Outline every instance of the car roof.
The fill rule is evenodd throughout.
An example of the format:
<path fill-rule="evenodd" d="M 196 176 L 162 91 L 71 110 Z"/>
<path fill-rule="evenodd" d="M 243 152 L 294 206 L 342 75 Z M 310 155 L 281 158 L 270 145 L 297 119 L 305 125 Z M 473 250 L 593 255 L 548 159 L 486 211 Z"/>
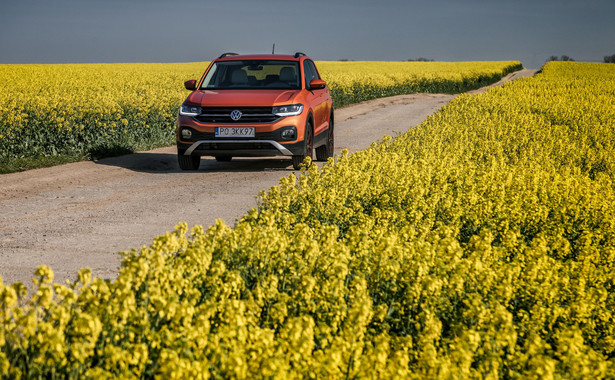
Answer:
<path fill-rule="evenodd" d="M 230 55 L 222 54 L 224 55 L 219 57 L 215 60 L 220 61 L 245 60 L 280 60 L 299 61 L 303 58 L 308 58 L 307 56 L 303 55 L 298 56 L 294 55 L 272 54 L 263 54 L 241 55 Z"/>

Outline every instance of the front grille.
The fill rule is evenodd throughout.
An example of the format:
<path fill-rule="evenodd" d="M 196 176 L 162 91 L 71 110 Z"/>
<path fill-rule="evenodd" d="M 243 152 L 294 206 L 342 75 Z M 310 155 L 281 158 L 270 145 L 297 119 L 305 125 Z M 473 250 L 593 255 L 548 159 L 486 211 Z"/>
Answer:
<path fill-rule="evenodd" d="M 268 123 L 272 123 L 280 118 L 272 113 L 272 107 L 202 107 L 201 115 L 195 116 L 196 121 L 197 120 L 204 123 L 227 124 L 245 124 Z M 231 112 L 235 110 L 241 111 L 242 115 L 239 120 L 235 120 L 231 119 Z"/>

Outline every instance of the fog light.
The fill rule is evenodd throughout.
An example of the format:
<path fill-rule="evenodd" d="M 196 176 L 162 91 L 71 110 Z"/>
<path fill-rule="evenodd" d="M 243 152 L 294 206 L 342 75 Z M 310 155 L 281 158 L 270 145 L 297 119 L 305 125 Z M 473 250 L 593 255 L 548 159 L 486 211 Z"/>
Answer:
<path fill-rule="evenodd" d="M 192 136 L 192 131 L 189 129 L 185 129 L 185 128 L 181 130 L 181 134 L 182 138 L 186 139 L 190 139 Z"/>
<path fill-rule="evenodd" d="M 282 138 L 286 139 L 293 140 L 296 138 L 296 132 L 295 128 L 290 128 L 282 131 Z"/>

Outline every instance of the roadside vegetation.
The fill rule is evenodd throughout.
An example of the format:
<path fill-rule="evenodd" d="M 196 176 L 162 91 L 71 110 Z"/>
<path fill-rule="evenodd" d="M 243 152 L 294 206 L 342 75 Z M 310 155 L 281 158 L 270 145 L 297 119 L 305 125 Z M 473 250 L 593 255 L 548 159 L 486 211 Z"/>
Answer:
<path fill-rule="evenodd" d="M 0 81 L 4 84 L 0 96 L 0 174 L 63 163 L 125 154 L 173 144 L 177 109 L 187 93 L 182 84 L 186 80 L 200 77 L 208 63 L 141 64 L 0 65 Z M 336 107 L 378 97 L 417 92 L 437 92 L 458 93 L 497 81 L 508 72 L 521 68 L 520 62 L 463 63 L 321 62 L 322 75 L 329 83 Z"/>
<path fill-rule="evenodd" d="M 314 164 L 298 177 L 291 175 L 262 195 L 260 204 L 231 228 L 220 221 L 210 227 L 178 225 L 176 231 L 159 236 L 150 247 L 126 253 L 118 279 L 110 281 L 92 277 L 86 268 L 79 273 L 79 280 L 68 286 L 53 284 L 53 271 L 40 266 L 36 277 L 37 291 L 28 296 L 23 285 L 0 286 L 0 368 L 5 378 L 116 378 L 452 378 L 609 378 L 615 373 L 615 145 L 615 65 L 562 62 L 550 62 L 535 77 L 517 80 L 479 95 L 462 95 L 415 128 L 393 139 L 387 137 L 363 151 L 333 158 L 320 170 Z"/>

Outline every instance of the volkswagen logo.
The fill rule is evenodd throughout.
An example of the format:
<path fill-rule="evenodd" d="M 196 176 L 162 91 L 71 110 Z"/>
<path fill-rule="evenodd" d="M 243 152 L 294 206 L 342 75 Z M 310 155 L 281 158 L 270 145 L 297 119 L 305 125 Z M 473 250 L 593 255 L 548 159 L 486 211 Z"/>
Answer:
<path fill-rule="evenodd" d="M 242 116 L 242 112 L 238 110 L 233 110 L 230 114 L 231 119 L 235 121 L 239 120 Z"/>

